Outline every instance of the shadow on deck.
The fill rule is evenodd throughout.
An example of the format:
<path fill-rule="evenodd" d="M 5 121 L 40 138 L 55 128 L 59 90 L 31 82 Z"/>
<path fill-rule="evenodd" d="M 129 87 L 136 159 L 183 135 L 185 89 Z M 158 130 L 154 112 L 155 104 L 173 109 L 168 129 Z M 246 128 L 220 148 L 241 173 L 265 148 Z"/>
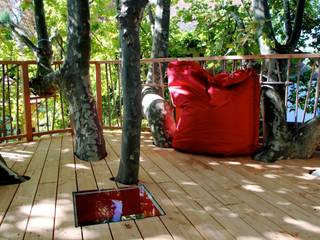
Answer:
<path fill-rule="evenodd" d="M 2 145 L 0 151 L 10 166 L 16 171 L 31 176 L 31 180 L 20 185 L 0 186 L 0 239 L 155 239 L 295 239 L 318 240 L 320 235 L 320 179 L 308 174 L 309 169 L 320 166 L 320 154 L 318 151 L 311 160 L 285 160 L 270 164 L 256 162 L 247 157 L 219 158 L 180 153 L 171 149 L 154 148 L 149 133 L 142 133 L 140 180 L 152 193 L 165 212 L 165 216 L 78 228 L 74 228 L 74 220 L 72 198 L 72 191 L 122 187 L 109 180 L 118 170 L 121 131 L 105 131 L 107 143 L 108 156 L 102 161 L 91 163 L 80 161 L 73 156 L 72 138 L 68 135 L 43 138 L 36 142 Z"/>

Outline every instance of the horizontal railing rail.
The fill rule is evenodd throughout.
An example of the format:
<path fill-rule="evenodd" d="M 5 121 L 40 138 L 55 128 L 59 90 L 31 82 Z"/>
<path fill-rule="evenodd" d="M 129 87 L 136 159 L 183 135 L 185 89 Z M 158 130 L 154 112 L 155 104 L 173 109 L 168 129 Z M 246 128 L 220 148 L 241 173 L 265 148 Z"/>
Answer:
<path fill-rule="evenodd" d="M 256 62 L 259 68 L 260 81 L 262 85 L 283 85 L 285 89 L 285 102 L 288 109 L 288 121 L 299 122 L 303 123 L 318 114 L 320 71 L 320 54 L 278 54 L 270 55 L 225 56 L 174 58 L 141 59 L 141 77 L 143 86 L 153 86 L 161 89 L 164 97 L 170 102 L 166 77 L 165 65 L 173 61 L 197 61 L 213 74 L 220 72 L 230 72 L 244 68 L 249 61 Z M 30 141 L 35 137 L 50 134 L 57 134 L 71 131 L 70 116 L 66 102 L 62 92 L 58 91 L 54 97 L 42 98 L 31 93 L 29 87 L 29 80 L 36 74 L 36 61 L 0 61 L 0 77 L 1 81 L 0 88 L 0 142 L 4 142 L 23 139 Z M 120 79 L 121 60 L 91 60 L 90 64 L 91 82 L 93 93 L 96 98 L 98 116 L 104 128 L 122 128 L 123 105 L 122 100 L 122 88 Z M 276 63 L 274 73 L 280 77 L 276 79 L 271 77 L 270 63 L 273 59 L 281 61 L 287 66 L 284 74 Z M 148 70 L 156 71 L 161 77 L 146 82 Z M 63 61 L 57 61 L 52 64 L 54 69 L 61 67 Z M 147 127 L 147 123 L 143 121 L 143 127 Z"/>

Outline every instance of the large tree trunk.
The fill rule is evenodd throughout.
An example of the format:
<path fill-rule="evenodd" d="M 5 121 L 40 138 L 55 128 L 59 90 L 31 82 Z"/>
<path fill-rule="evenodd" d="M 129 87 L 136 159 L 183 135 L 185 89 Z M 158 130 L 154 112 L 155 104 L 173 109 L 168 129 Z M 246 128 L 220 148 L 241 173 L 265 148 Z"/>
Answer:
<path fill-rule="evenodd" d="M 148 121 L 149 127 L 152 133 L 154 144 L 160 147 L 170 147 L 172 142 L 172 137 L 175 130 L 175 121 L 173 115 L 173 111 L 171 107 L 164 99 L 162 95 L 162 90 L 159 84 L 163 84 L 161 77 L 165 75 L 166 64 L 161 66 L 155 63 L 149 68 L 147 79 L 147 84 L 154 84 L 159 86 L 147 86 L 143 88 L 142 95 L 142 103 L 144 115 Z M 157 0 L 156 5 L 156 17 L 150 19 L 154 19 L 152 52 L 151 53 L 151 58 L 164 58 L 168 56 L 169 27 L 170 19 L 170 0 Z"/>
<path fill-rule="evenodd" d="M 68 36 L 66 57 L 63 65 L 61 69 L 56 71 L 50 71 L 41 77 L 41 81 L 37 80 L 34 84 L 34 88 L 36 92 L 41 94 L 42 89 L 49 85 L 51 89 L 57 89 L 61 88 L 66 97 L 68 104 L 70 110 L 74 135 L 74 145 L 75 155 L 82 160 L 93 161 L 102 159 L 107 155 L 103 135 L 102 128 L 99 122 L 94 98 L 91 92 L 89 73 L 90 43 L 90 29 L 89 6 L 88 0 L 68 0 Z M 39 26 L 38 33 L 38 37 L 45 37 L 46 34 L 43 28 L 45 27 L 44 18 L 38 16 Z M 39 11 L 43 10 L 43 4 L 41 8 L 38 5 Z M 35 2 L 42 2 L 42 0 L 35 0 Z M 44 49 L 49 45 L 43 45 Z M 42 41 L 43 44 L 47 41 Z"/>
<path fill-rule="evenodd" d="M 25 181 L 30 179 L 30 177 L 26 176 L 22 176 L 10 169 L 7 165 L 0 153 L 0 185 L 4 185 L 21 183 Z"/>
<path fill-rule="evenodd" d="M 272 162 L 283 159 L 292 159 L 296 158 L 301 159 L 305 159 L 310 158 L 316 149 L 320 141 L 320 118 L 315 118 L 298 128 L 290 131 L 285 120 L 286 110 L 282 105 L 283 100 L 275 89 L 269 86 L 263 87 L 261 92 L 262 96 L 264 125 L 264 149 L 253 157 L 257 160 L 265 162 Z"/>
<path fill-rule="evenodd" d="M 286 61 L 280 60 L 268 60 L 266 63 L 266 70 L 262 72 L 267 81 L 261 91 L 263 108 L 264 147 L 262 151 L 253 157 L 257 160 L 267 162 L 273 162 L 280 159 L 299 158 L 310 158 L 320 141 L 320 119 L 316 118 L 300 127 L 292 130 L 288 128 L 286 120 L 286 110 L 284 100 L 285 88 L 285 84 L 271 85 L 267 85 L 268 82 L 284 82 L 286 78 L 287 66 Z M 257 32 L 261 54 L 288 53 L 293 52 L 297 45 L 300 36 L 305 0 L 298 0 L 297 7 L 294 23 L 294 27 L 291 26 L 291 17 L 289 13 L 289 6 L 285 0 L 284 5 L 287 21 L 285 22 L 286 26 L 286 43 L 282 45 L 276 40 L 273 29 L 271 19 L 269 8 L 267 0 L 253 0 L 252 5 L 254 16 L 258 26 Z"/>
<path fill-rule="evenodd" d="M 138 182 L 139 167 L 140 149 L 141 114 L 142 116 L 141 103 L 141 93 L 140 70 L 140 51 L 139 28 L 144 7 L 147 3 L 147 0 L 121 0 L 121 8 L 119 16 L 122 56 L 122 68 L 121 77 L 123 92 L 124 113 L 123 120 L 122 140 L 121 147 L 121 158 L 118 173 L 115 180 L 124 184 L 134 184 Z"/>
<path fill-rule="evenodd" d="M 75 0 L 68 0 L 68 34 L 67 53 L 64 65 L 62 67 L 61 72 L 62 76 L 61 87 L 67 98 L 73 124 L 74 136 L 75 154 L 79 159 L 92 161 L 102 159 L 107 155 L 105 145 L 102 128 L 98 119 L 95 100 L 91 92 L 89 72 L 90 44 L 90 29 L 89 8 L 89 4 L 87 0 L 83 0 L 79 1 Z"/>

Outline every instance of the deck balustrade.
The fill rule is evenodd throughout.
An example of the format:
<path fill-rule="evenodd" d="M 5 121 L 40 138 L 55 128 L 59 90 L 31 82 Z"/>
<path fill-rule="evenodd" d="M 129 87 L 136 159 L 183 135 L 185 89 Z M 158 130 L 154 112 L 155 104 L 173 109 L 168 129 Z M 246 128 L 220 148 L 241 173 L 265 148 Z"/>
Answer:
<path fill-rule="evenodd" d="M 320 54 L 284 54 L 280 55 L 225 56 L 185 58 L 175 58 L 141 59 L 141 74 L 142 84 L 160 87 L 165 98 L 169 99 L 164 66 L 170 62 L 176 60 L 196 61 L 200 63 L 213 74 L 224 71 L 231 72 L 244 67 L 249 61 L 259 63 L 260 68 L 259 72 L 261 84 L 277 85 L 284 84 L 286 89 L 285 102 L 288 109 L 288 121 L 302 124 L 312 117 L 316 117 L 318 109 L 320 73 Z M 36 74 L 36 61 L 0 61 L 0 77 L 1 81 L 0 88 L 0 142 L 25 139 L 29 141 L 38 136 L 71 131 L 69 111 L 62 92 L 58 91 L 54 96 L 46 98 L 40 98 L 29 90 L 29 80 Z M 116 59 L 111 61 L 91 61 L 90 66 L 92 91 L 96 99 L 98 116 L 104 128 L 113 129 L 122 127 L 123 108 L 122 103 L 122 92 L 120 76 L 121 61 Z M 275 67 L 280 79 L 283 76 L 281 81 L 272 79 L 269 62 L 273 59 L 282 60 L 287 66 L 286 74 L 281 73 L 278 63 Z M 160 73 L 160 82 L 146 83 L 147 73 L 150 68 Z M 61 67 L 62 62 L 53 62 L 53 69 Z"/>

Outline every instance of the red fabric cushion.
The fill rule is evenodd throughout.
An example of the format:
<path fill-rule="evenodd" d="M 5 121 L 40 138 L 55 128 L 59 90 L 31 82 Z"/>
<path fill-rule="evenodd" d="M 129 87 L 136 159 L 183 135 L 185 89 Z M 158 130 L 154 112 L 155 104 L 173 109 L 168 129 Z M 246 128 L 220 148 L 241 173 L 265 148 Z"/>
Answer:
<path fill-rule="evenodd" d="M 169 88 L 172 101 L 179 113 L 177 121 L 177 128 L 173 137 L 173 147 L 180 150 L 189 152 L 207 154 L 221 154 L 225 156 L 232 155 L 249 154 L 255 151 L 258 145 L 259 113 L 260 86 L 257 74 L 251 69 L 239 70 L 231 74 L 223 73 L 213 76 L 202 68 L 200 65 L 194 62 L 182 61 L 177 61 L 169 63 L 167 71 L 169 84 Z"/>

